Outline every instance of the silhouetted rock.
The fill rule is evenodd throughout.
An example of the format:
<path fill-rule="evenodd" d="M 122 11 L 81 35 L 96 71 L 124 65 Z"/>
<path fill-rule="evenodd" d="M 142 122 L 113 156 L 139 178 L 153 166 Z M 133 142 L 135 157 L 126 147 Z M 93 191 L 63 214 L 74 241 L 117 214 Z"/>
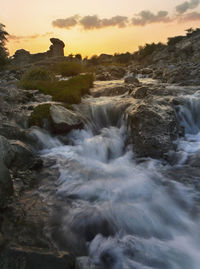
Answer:
<path fill-rule="evenodd" d="M 64 49 L 65 45 L 64 42 L 56 38 L 51 38 L 50 40 L 53 45 L 51 45 L 48 52 L 47 53 L 49 57 L 57 57 L 64 56 Z"/>

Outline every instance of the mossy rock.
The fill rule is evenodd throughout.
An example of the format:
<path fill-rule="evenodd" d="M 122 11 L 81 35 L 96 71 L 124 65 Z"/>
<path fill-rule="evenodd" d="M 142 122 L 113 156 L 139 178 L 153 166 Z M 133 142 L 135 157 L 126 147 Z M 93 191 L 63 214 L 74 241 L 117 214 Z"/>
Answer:
<path fill-rule="evenodd" d="M 73 129 L 82 129 L 83 127 L 83 122 L 80 115 L 68 108 L 71 108 L 71 106 L 66 104 L 62 105 L 46 104 L 42 104 L 38 106 L 37 106 L 31 114 L 30 118 L 29 119 L 29 125 L 32 126 L 38 126 L 38 127 L 46 129 L 52 133 L 57 134 L 65 134 L 72 130 Z"/>
<path fill-rule="evenodd" d="M 51 104 L 40 104 L 42 105 L 38 105 L 31 114 L 30 118 L 29 119 L 29 126 L 36 126 L 47 129 L 51 128 L 52 121 L 51 119 L 50 112 L 50 108 Z"/>

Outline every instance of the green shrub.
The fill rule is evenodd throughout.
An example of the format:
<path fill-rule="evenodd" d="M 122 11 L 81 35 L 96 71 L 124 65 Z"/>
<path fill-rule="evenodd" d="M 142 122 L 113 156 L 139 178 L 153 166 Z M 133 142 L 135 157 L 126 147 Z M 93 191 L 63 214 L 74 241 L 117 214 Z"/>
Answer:
<path fill-rule="evenodd" d="M 27 80 L 23 79 L 21 80 L 21 84 L 25 89 L 30 90 L 28 89 L 38 90 L 45 94 L 53 96 L 52 97 L 53 101 L 66 102 L 64 103 L 72 104 L 79 103 L 81 102 L 81 98 L 84 94 L 88 94 L 89 93 L 89 89 L 92 87 L 93 83 L 93 75 L 91 74 L 87 74 L 83 75 L 80 75 L 72 78 L 66 81 L 60 81 L 56 80 L 52 81 L 36 80 Z"/>
<path fill-rule="evenodd" d="M 40 67 L 34 67 L 30 69 L 23 75 L 22 80 L 27 81 L 53 81 L 55 78 L 54 74 L 47 70 L 47 69 Z"/>
<path fill-rule="evenodd" d="M 60 75 L 68 77 L 69 76 L 75 76 L 81 73 L 82 71 L 82 67 L 81 63 L 77 62 L 63 62 L 58 65 L 58 74 L 60 74 Z"/>

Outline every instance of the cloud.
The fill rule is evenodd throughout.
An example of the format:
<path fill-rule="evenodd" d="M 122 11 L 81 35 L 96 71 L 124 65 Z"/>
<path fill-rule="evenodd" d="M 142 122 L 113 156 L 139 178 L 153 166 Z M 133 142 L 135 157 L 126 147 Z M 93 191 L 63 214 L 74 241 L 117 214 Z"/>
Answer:
<path fill-rule="evenodd" d="M 160 11 L 156 14 L 152 13 L 153 12 L 146 10 L 144 10 L 142 11 L 134 17 L 132 19 L 132 24 L 134 25 L 141 26 L 145 26 L 146 24 L 162 22 L 167 23 L 165 22 L 170 22 L 171 20 L 168 16 L 168 12 L 166 11 Z"/>
<path fill-rule="evenodd" d="M 189 0 L 191 1 L 186 1 L 181 4 L 177 6 L 176 7 L 176 11 L 180 14 L 182 14 L 191 9 L 195 9 L 200 4 L 200 0 Z"/>
<path fill-rule="evenodd" d="M 78 15 L 75 15 L 68 18 L 64 19 L 57 19 L 52 22 L 52 25 L 55 27 L 69 29 L 77 25 L 79 17 Z"/>
<path fill-rule="evenodd" d="M 116 16 L 109 18 L 100 19 L 97 15 L 89 16 L 90 15 L 83 17 L 82 17 L 79 22 L 79 23 L 85 30 L 92 29 L 98 29 L 108 27 L 115 27 L 122 28 L 127 26 L 129 20 L 128 19 L 126 16 Z"/>
<path fill-rule="evenodd" d="M 200 21 L 200 13 L 198 12 L 190 12 L 192 13 L 188 13 L 180 17 L 178 20 L 180 23 L 192 21 Z"/>
<path fill-rule="evenodd" d="M 121 28 L 126 27 L 129 21 L 128 17 L 124 16 L 119 16 L 119 15 L 109 18 L 104 18 L 102 19 L 100 18 L 96 15 L 89 15 L 81 17 L 81 16 L 76 15 L 65 19 L 58 19 L 53 21 L 52 24 L 55 27 L 67 29 L 69 29 L 76 26 L 77 25 L 79 25 L 85 30 L 99 29 L 109 27 L 116 27 Z"/>
<path fill-rule="evenodd" d="M 26 41 L 27 41 L 31 39 L 36 39 L 40 37 L 44 37 L 49 36 L 53 34 L 53 32 L 48 32 L 44 34 L 37 34 L 24 36 L 10 35 L 8 37 L 9 42 L 11 40 L 12 40 L 16 42 L 20 42 L 21 40 Z"/>

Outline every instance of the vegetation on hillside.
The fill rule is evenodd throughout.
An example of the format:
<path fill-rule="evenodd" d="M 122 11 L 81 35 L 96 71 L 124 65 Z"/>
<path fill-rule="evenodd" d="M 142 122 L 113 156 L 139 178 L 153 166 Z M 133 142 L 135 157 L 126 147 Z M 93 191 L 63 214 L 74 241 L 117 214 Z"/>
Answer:
<path fill-rule="evenodd" d="M 6 64 L 8 59 L 8 52 L 5 46 L 5 44 L 7 40 L 8 33 L 6 32 L 4 28 L 5 28 L 5 24 L 4 26 L 1 22 L 0 24 L 0 66 L 2 66 Z"/>
<path fill-rule="evenodd" d="M 64 102 L 70 104 L 81 103 L 81 97 L 86 94 L 89 94 L 89 90 L 93 85 L 93 75 L 89 74 L 79 75 L 68 80 L 61 80 L 56 79 L 55 75 L 54 75 L 45 69 L 41 68 L 37 68 L 35 69 L 31 69 L 26 72 L 23 76 L 20 82 L 20 86 L 28 90 L 30 89 L 34 90 L 38 90 L 45 94 L 52 96 L 53 101 Z"/>

